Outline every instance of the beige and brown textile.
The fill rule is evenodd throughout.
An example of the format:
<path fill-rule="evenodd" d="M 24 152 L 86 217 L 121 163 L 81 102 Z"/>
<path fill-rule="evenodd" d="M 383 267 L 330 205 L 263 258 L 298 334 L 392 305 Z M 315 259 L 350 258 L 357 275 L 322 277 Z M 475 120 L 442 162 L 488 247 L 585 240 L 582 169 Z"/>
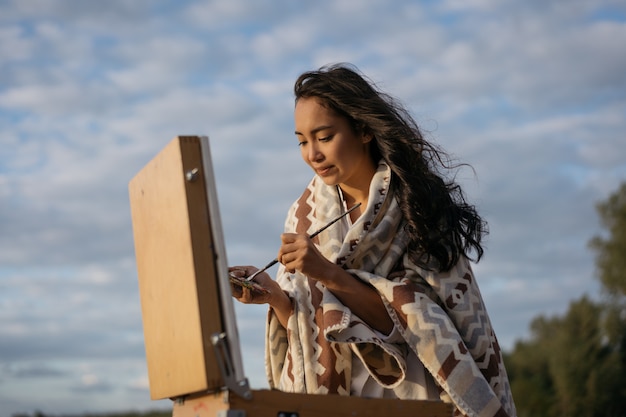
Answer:
<path fill-rule="evenodd" d="M 355 277 L 370 284 L 378 291 L 405 343 L 386 343 L 370 327 L 357 317 L 318 282 L 298 273 L 290 274 L 281 266 L 276 279 L 293 301 L 294 311 L 285 330 L 270 309 L 267 326 L 266 366 L 270 387 L 289 392 L 350 395 L 352 357 L 356 354 L 363 362 L 374 379 L 400 399 L 425 399 L 425 390 L 411 378 L 413 364 L 421 362 L 439 389 L 438 398 L 456 404 L 456 415 L 475 416 L 515 416 L 515 409 L 499 346 L 468 260 L 464 258 L 450 271 L 445 273 L 430 272 L 418 267 L 408 259 L 402 218 L 395 199 L 388 195 L 390 169 L 382 162 L 371 184 L 368 205 L 363 214 L 344 235 L 339 227 L 331 227 L 316 237 L 316 243 L 325 257 L 341 266 Z M 315 176 L 302 195 L 291 207 L 285 225 L 287 232 L 311 233 L 344 210 L 338 188 L 328 186 Z"/>

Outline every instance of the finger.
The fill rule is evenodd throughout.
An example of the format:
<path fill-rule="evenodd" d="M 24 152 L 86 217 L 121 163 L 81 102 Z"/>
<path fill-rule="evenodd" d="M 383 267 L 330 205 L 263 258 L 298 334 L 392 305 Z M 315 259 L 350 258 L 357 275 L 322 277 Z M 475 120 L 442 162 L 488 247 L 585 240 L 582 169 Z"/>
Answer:
<path fill-rule="evenodd" d="M 281 247 L 278 252 L 276 258 L 280 263 L 284 265 L 285 263 L 285 256 L 287 252 L 284 246 L 281 246 Z"/>
<path fill-rule="evenodd" d="M 292 243 L 297 239 L 298 235 L 299 234 L 291 233 L 285 233 L 281 234 L 281 240 L 283 244 L 288 243 Z"/>
<path fill-rule="evenodd" d="M 243 293 L 242 289 L 243 291 L 242 286 L 231 283 L 231 292 L 234 298 L 238 299 L 239 301 L 241 298 Z"/>
<path fill-rule="evenodd" d="M 229 270 L 228 268 L 230 274 L 240 278 L 246 277 L 252 274 L 251 270 L 256 270 L 256 268 L 251 266 L 237 266 L 233 267 L 229 267 Z"/>
<path fill-rule="evenodd" d="M 247 304 L 248 303 L 253 303 L 254 301 L 254 296 L 253 292 L 250 288 L 246 287 L 244 287 L 243 290 L 243 296 L 245 299 Z"/>
<path fill-rule="evenodd" d="M 237 270 L 232 270 L 228 273 L 231 277 L 242 278 L 246 276 L 245 271 L 241 269 L 235 269 Z"/>

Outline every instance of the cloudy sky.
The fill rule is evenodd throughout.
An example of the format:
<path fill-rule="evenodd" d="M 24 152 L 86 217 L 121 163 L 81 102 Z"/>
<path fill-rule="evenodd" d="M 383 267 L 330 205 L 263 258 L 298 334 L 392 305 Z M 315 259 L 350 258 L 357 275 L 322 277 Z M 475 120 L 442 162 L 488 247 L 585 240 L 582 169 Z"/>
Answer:
<path fill-rule="evenodd" d="M 293 133 L 291 85 L 299 73 L 328 63 L 352 62 L 382 88 L 406 104 L 431 140 L 474 168 L 460 171 L 457 178 L 490 225 L 486 256 L 476 267 L 477 278 L 502 345 L 510 350 L 516 340 L 528 337 L 528 323 L 537 315 L 563 314 L 570 301 L 586 294 L 598 296 L 593 257 L 586 243 L 601 231 L 594 206 L 626 180 L 626 5 L 622 0 L 518 1 L 473 0 L 407 1 L 368 0 L 299 2 L 288 0 L 264 1 L 112 1 L 0 0 L 0 417 L 19 412 L 71 413 L 169 408 L 169 402 L 149 400 L 128 194 L 129 180 L 177 134 L 210 135 L 229 263 L 263 265 L 275 256 L 286 210 L 312 175 L 301 160 Z M 263 334 L 265 307 L 236 305 L 237 319 L 243 346 L 245 372 L 253 388 L 266 388 L 263 371 Z"/>

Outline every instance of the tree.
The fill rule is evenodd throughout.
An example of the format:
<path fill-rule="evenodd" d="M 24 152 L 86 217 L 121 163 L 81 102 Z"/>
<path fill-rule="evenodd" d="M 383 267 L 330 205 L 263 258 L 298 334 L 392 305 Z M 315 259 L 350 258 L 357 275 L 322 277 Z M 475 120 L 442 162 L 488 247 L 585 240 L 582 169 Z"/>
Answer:
<path fill-rule="evenodd" d="M 596 208 L 603 226 L 608 233 L 606 237 L 596 236 L 590 242 L 590 247 L 596 252 L 596 264 L 597 276 L 609 297 L 605 309 L 604 335 L 608 344 L 616 356 L 614 366 L 626 374 L 626 181 L 607 199 L 597 204 Z M 621 377 L 621 388 L 614 394 L 622 398 L 621 403 L 622 410 L 626 410 L 626 377 Z M 626 415 L 626 411 L 621 414 Z"/>
<path fill-rule="evenodd" d="M 592 302 L 589 298 L 585 297 L 571 303 L 565 316 L 548 318 L 541 316 L 534 319 L 531 325 L 531 337 L 529 341 L 518 341 L 512 353 L 505 356 L 519 417 L 614 417 L 626 415 L 626 367 L 623 361 L 623 347 L 612 344 L 606 336 L 606 314 L 608 310 L 604 304 Z M 624 329 L 624 320 L 620 322 Z"/>
<path fill-rule="evenodd" d="M 609 235 L 605 238 L 597 236 L 591 240 L 590 246 L 596 253 L 596 265 L 599 279 L 603 286 L 610 294 L 626 296 L 626 181 L 620 188 L 605 201 L 600 203 L 596 207 L 603 227 L 607 229 Z"/>
<path fill-rule="evenodd" d="M 544 317 L 537 317 L 531 324 L 532 339 L 528 341 L 517 341 L 512 354 L 505 353 L 504 359 L 511 384 L 513 396 L 516 402 L 518 417 L 543 417 L 552 416 L 550 412 L 555 398 L 553 379 L 550 374 L 548 361 L 549 357 L 550 347 L 546 345 L 547 340 L 538 335 L 550 325 Z"/>
<path fill-rule="evenodd" d="M 549 367 L 556 393 L 555 404 L 558 416 L 617 416 L 620 411 L 618 394 L 621 387 L 617 384 L 621 378 L 620 354 L 605 337 L 604 321 L 605 315 L 605 306 L 591 302 L 586 296 L 577 301 L 572 302 L 565 317 L 558 320 L 559 325 L 552 337 L 553 350 L 549 356 Z"/>

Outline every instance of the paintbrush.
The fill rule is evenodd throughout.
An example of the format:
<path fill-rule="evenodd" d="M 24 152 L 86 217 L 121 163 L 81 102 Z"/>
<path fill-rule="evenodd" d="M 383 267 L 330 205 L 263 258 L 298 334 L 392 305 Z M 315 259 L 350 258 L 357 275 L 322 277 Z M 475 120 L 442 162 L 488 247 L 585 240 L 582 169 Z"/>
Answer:
<path fill-rule="evenodd" d="M 309 238 L 313 238 L 322 232 L 342 218 L 351 212 L 355 209 L 360 206 L 361 203 L 358 203 L 348 210 L 340 215 L 333 219 L 325 225 L 309 236 Z M 245 279 L 245 281 L 250 281 L 254 279 L 260 273 L 265 271 L 274 265 L 279 262 L 278 259 L 274 259 L 265 266 L 254 273 Z"/>

